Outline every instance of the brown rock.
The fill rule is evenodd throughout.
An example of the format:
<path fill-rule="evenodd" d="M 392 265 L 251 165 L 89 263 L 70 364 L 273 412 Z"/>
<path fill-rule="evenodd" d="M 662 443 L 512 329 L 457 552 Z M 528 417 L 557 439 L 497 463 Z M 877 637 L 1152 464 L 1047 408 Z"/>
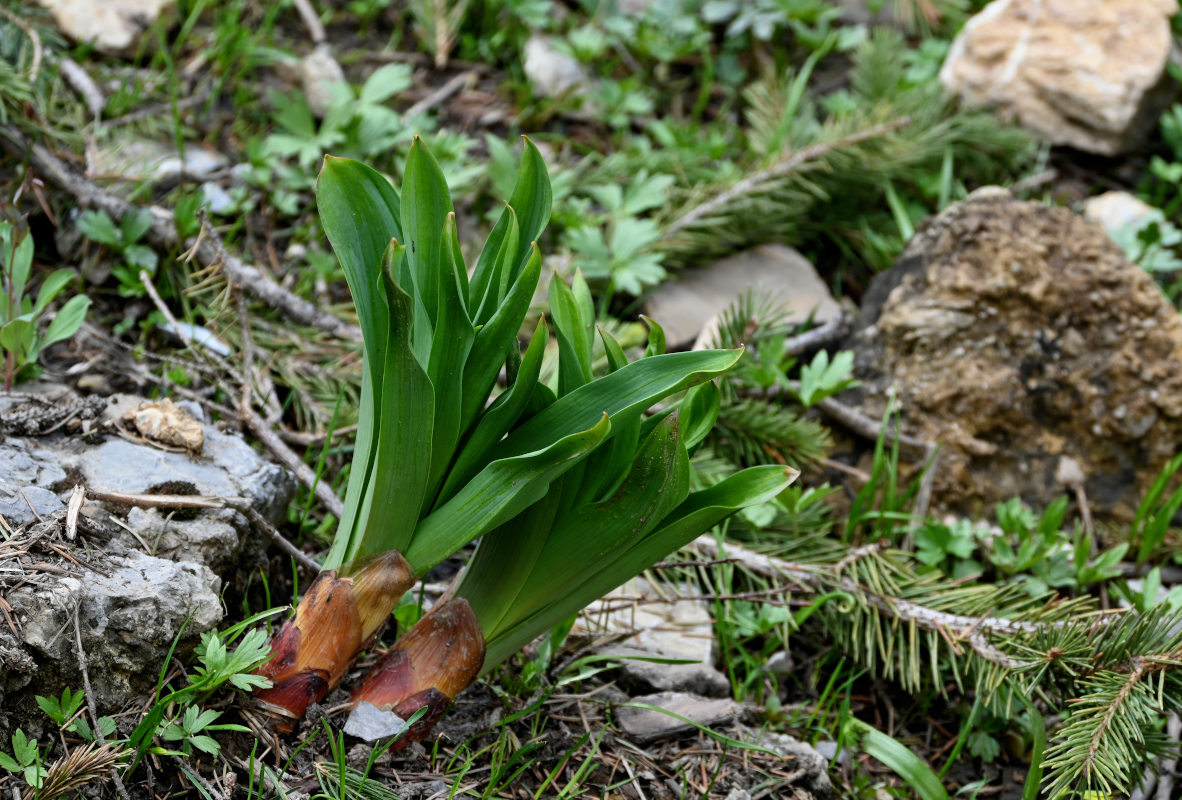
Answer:
<path fill-rule="evenodd" d="M 1129 519 L 1144 490 L 1182 443 L 1182 322 L 1147 273 L 1129 262 L 1101 229 L 1066 210 L 1016 200 L 1002 189 L 982 189 L 923 224 L 896 264 L 871 283 L 857 328 L 847 345 L 855 351 L 857 376 L 865 383 L 846 395 L 874 417 L 883 414 L 888 388 L 896 385 L 905 431 L 944 445 L 933 491 L 936 504 L 971 513 L 1016 495 L 1038 508 L 1064 494 L 1055 474 L 1063 456 L 1076 460 L 1086 479 L 1087 495 L 1098 518 Z"/>
<path fill-rule="evenodd" d="M 1110 156 L 1133 148 L 1150 129 L 1175 92 L 1166 71 L 1172 48 L 1170 17 L 1179 10 L 1173 0 L 995 0 L 968 22 L 955 40 L 939 76 L 946 87 L 971 104 L 995 106 L 1000 117 L 1016 118 L 1021 125 L 1046 137 L 1050 142 Z"/>

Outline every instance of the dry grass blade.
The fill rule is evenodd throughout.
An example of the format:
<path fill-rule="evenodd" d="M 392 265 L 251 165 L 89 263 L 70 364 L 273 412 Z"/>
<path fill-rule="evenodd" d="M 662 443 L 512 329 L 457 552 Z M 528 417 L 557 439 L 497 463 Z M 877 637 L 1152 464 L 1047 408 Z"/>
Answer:
<path fill-rule="evenodd" d="M 49 768 L 38 796 L 42 800 L 53 800 L 79 790 L 86 784 L 94 780 L 104 779 L 113 774 L 128 753 L 122 745 L 109 744 L 101 746 L 93 743 L 81 748 L 75 749 L 53 763 Z"/>

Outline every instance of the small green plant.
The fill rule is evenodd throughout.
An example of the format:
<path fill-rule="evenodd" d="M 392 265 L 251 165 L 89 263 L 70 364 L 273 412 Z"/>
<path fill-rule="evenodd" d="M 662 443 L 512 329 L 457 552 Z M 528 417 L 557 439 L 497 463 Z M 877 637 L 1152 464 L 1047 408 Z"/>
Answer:
<path fill-rule="evenodd" d="M 158 257 L 154 250 L 140 242 L 152 224 L 151 212 L 140 207 L 128 212 L 117 225 L 104 210 L 85 210 L 78 219 L 78 227 L 89 239 L 119 255 L 121 261 L 112 270 L 112 274 L 119 280 L 118 293 L 124 297 L 141 297 L 146 295 L 147 291 L 140 277 L 141 270 L 154 279 L 158 265 Z"/>
<path fill-rule="evenodd" d="M 77 277 L 71 269 L 60 269 L 49 275 L 43 282 L 34 301 L 26 294 L 33 261 L 33 238 L 27 233 L 21 235 L 12 223 L 3 220 L 0 224 L 0 266 L 3 270 L 4 290 L 0 297 L 0 346 L 5 352 L 4 387 L 7 392 L 18 379 L 31 376 L 40 353 L 50 345 L 74 335 L 82 324 L 90 304 L 90 299 L 80 294 L 66 302 L 43 333 L 39 329 L 39 321 L 51 303 Z"/>
<path fill-rule="evenodd" d="M 183 713 L 177 718 L 165 724 L 158 734 L 165 742 L 179 742 L 180 750 L 173 753 L 187 757 L 191 756 L 195 748 L 216 757 L 220 752 L 220 744 L 210 736 L 208 732 L 225 731 L 250 732 L 248 728 L 237 724 L 212 724 L 221 716 L 221 712 L 209 710 L 202 710 L 196 705 L 185 706 Z"/>
<path fill-rule="evenodd" d="M 70 688 L 65 687 L 60 697 L 36 695 L 35 700 L 40 708 L 66 733 L 74 733 L 88 741 L 94 741 L 96 737 L 86 720 L 80 713 L 85 697 L 82 691 L 73 692 Z M 99 730 L 104 737 L 109 737 L 116 731 L 115 722 L 111 717 L 103 716 L 98 719 Z"/>
<path fill-rule="evenodd" d="M 28 785 L 35 789 L 39 789 L 44 781 L 46 772 L 42 762 L 41 752 L 37 741 L 28 739 L 22 730 L 18 729 L 11 736 L 12 754 L 0 751 L 0 767 L 12 773 L 20 774 Z"/>
<path fill-rule="evenodd" d="M 809 408 L 826 398 L 858 385 L 860 383 L 850 377 L 853 367 L 853 353 L 848 351 L 838 352 L 831 360 L 827 351 L 821 350 L 816 355 L 811 363 L 801 367 L 799 388 L 793 392 L 804 407 Z"/>

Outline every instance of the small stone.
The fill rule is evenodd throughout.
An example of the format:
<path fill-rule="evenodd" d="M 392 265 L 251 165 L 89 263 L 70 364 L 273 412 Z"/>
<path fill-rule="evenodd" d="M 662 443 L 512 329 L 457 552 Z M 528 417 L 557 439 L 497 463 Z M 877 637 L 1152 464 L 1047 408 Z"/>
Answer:
<path fill-rule="evenodd" d="M 132 137 L 117 140 L 99 150 L 96 157 L 95 171 L 103 175 L 117 175 L 131 181 L 148 181 L 167 184 L 178 182 L 183 179 L 202 180 L 227 166 L 229 160 L 225 155 L 194 145 L 187 146 L 183 155 L 174 147 L 158 141 Z"/>
<path fill-rule="evenodd" d="M 38 514 L 43 517 L 64 508 L 64 503 L 50 490 L 68 477 L 52 453 L 42 448 L 32 446 L 28 440 L 11 437 L 0 444 L 0 513 L 12 528 L 33 521 Z"/>
<path fill-rule="evenodd" d="M 211 214 L 226 215 L 234 212 L 237 208 L 237 204 L 228 192 L 217 183 L 213 182 L 206 182 L 201 185 L 202 202 Z"/>
<path fill-rule="evenodd" d="M 1066 456 L 1061 456 L 1059 460 L 1055 475 L 1055 480 L 1066 487 L 1071 487 L 1084 486 L 1086 479 L 1084 473 L 1079 463 L 1076 459 Z"/>
<path fill-rule="evenodd" d="M 1127 227 L 1137 227 L 1143 221 L 1161 212 L 1128 192 L 1113 190 L 1088 199 L 1084 205 L 1083 214 L 1086 219 L 1100 224 L 1110 235 Z"/>
<path fill-rule="evenodd" d="M 113 55 L 125 54 L 135 48 L 144 32 L 148 30 L 166 9 L 171 11 L 176 4 L 176 0 L 51 0 L 40 0 L 41 4 L 49 9 L 55 21 L 62 31 L 75 40 L 82 43 L 91 42 L 98 51 Z"/>
<path fill-rule="evenodd" d="M 345 723 L 344 732 L 349 735 L 370 742 L 374 742 L 397 735 L 405 727 L 406 721 L 391 711 L 384 711 L 365 701 L 361 701 L 351 712 Z"/>
<path fill-rule="evenodd" d="M 590 80 L 580 62 L 571 56 L 557 49 L 549 38 L 534 34 L 526 43 L 524 50 L 524 71 L 534 90 L 535 96 L 552 98 L 574 93 L 579 93 L 588 87 Z"/>
<path fill-rule="evenodd" d="M 707 267 L 682 271 L 677 278 L 660 285 L 646 301 L 646 313 L 663 327 L 670 347 L 683 347 L 698 339 L 700 343 L 708 346 L 719 316 L 739 298 L 750 291 L 758 299 L 768 299 L 781 305 L 787 315 L 785 322 L 790 325 L 804 323 L 811 313 L 818 324 L 832 320 L 841 314 L 841 308 L 810 262 L 792 248 L 783 245 L 771 244 L 757 247 L 719 261 Z"/>
<path fill-rule="evenodd" d="M 741 710 L 741 706 L 730 699 L 708 699 L 686 693 L 674 692 L 656 694 L 633 698 L 630 702 L 652 706 L 656 709 L 622 705 L 616 709 L 616 716 L 621 726 L 630 737 L 642 742 L 646 742 L 686 733 L 698 727 L 709 727 L 731 721 Z"/>
<path fill-rule="evenodd" d="M 310 110 L 318 118 L 324 117 L 333 102 L 349 91 L 347 81 L 342 68 L 336 60 L 329 45 L 322 43 L 300 61 L 300 75 L 306 101 Z"/>
<path fill-rule="evenodd" d="M 1166 69 L 1173 45 L 1169 18 L 1179 10 L 1174 0 L 994 0 L 965 25 L 954 41 L 939 76 L 944 85 L 972 105 L 993 107 L 1001 118 L 1015 118 L 1023 126 L 1055 144 L 1068 145 L 1087 152 L 1111 156 L 1134 149 L 1156 125 L 1157 118 L 1176 93 Z"/>
<path fill-rule="evenodd" d="M 147 438 L 160 443 L 183 448 L 191 453 L 200 454 L 204 445 L 204 433 L 203 426 L 182 409 L 174 405 L 170 398 L 165 400 L 144 403 L 133 411 L 129 411 L 125 419 L 133 423 L 140 434 Z"/>

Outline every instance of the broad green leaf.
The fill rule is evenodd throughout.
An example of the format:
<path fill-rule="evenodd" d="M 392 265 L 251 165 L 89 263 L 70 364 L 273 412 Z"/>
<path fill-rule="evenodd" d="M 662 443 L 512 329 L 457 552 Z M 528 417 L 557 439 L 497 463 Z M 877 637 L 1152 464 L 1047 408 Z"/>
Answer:
<path fill-rule="evenodd" d="M 68 300 L 59 311 L 50 324 L 41 343 L 41 347 L 46 347 L 54 343 L 68 338 L 74 335 L 82 325 L 91 302 L 90 298 L 83 295 L 78 295 Z"/>
<path fill-rule="evenodd" d="M 797 471 L 776 466 L 751 468 L 741 471 L 710 488 L 691 494 L 659 523 L 658 527 L 627 548 L 618 550 L 598 565 L 585 563 L 577 582 L 552 597 L 533 614 L 489 637 L 486 643 L 486 658 L 481 672 L 487 672 L 547 630 L 692 540 L 741 508 L 770 501 L 788 486 L 798 475 Z"/>
<path fill-rule="evenodd" d="M 449 472 L 446 482 L 439 494 L 439 503 L 449 499 L 477 471 L 485 455 L 509 430 L 517 421 L 526 408 L 539 376 L 545 348 L 548 338 L 548 331 L 545 320 L 541 319 L 522 358 L 517 377 L 512 386 L 499 397 L 482 416 L 465 443 Z"/>
<path fill-rule="evenodd" d="M 72 269 L 64 268 L 55 271 L 43 281 L 38 293 L 37 301 L 32 312 L 35 317 L 39 316 L 53 299 L 77 276 Z"/>
<path fill-rule="evenodd" d="M 594 318 L 584 319 L 580 305 L 571 290 L 562 278 L 556 274 L 552 278 L 550 286 L 550 306 L 559 345 L 559 364 L 557 374 L 557 394 L 561 397 L 592 381 L 592 354 L 583 328 L 593 329 Z"/>
<path fill-rule="evenodd" d="M 0 345 L 4 350 L 14 354 L 18 362 L 26 363 L 27 357 L 34 344 L 35 330 L 34 323 L 24 316 L 12 320 L 0 327 Z"/>
<path fill-rule="evenodd" d="M 681 411 L 679 425 L 687 449 L 691 452 L 703 441 L 713 428 L 720 412 L 721 394 L 715 382 L 707 381 L 691 389 L 679 405 Z"/>
<path fill-rule="evenodd" d="M 425 503 L 431 466 L 433 432 L 434 394 L 431 382 L 410 349 L 411 297 L 387 275 L 383 275 L 390 306 L 390 326 L 381 394 L 383 404 L 372 470 L 358 516 L 360 537 L 351 541 L 345 561 L 394 549 L 405 551 L 411 541 Z M 336 540 L 325 566 L 335 566 L 331 557 L 338 552 Z"/>
<path fill-rule="evenodd" d="M 23 297 L 28 278 L 31 271 L 34 246 L 33 236 L 27 233 L 16 247 L 9 268 L 9 278 L 12 289 L 11 296 L 18 299 Z"/>
<path fill-rule="evenodd" d="M 592 426 L 563 436 L 550 438 L 552 443 L 542 449 L 497 460 L 485 467 L 450 500 L 422 521 L 404 555 L 418 573 L 443 560 L 465 544 L 493 529 L 539 499 L 553 480 L 578 463 L 607 437 L 612 427 L 605 413 Z"/>
<path fill-rule="evenodd" d="M 432 342 L 428 373 L 434 392 L 434 419 L 431 452 L 431 473 L 428 485 L 429 496 L 433 496 L 445 477 L 445 471 L 451 463 L 461 432 L 462 389 L 465 363 L 476 335 L 465 308 L 464 292 L 456 273 L 463 268 L 455 264 L 452 242 L 455 237 L 455 215 L 450 213 L 445 224 L 440 251 L 441 266 L 440 275 L 440 299 L 438 323 Z"/>
<path fill-rule="evenodd" d="M 406 239 L 406 256 L 415 285 L 416 294 L 421 297 L 434 331 L 439 328 L 441 285 L 445 271 L 441 256 L 441 236 L 448 216 L 453 209 L 446 181 L 438 164 L 417 135 L 407 159 L 404 174 L 401 213 Z"/>
<path fill-rule="evenodd" d="M 738 361 L 742 351 L 734 350 L 673 353 L 639 360 L 564 396 L 509 435 L 494 451 L 496 457 L 503 458 L 534 450 L 557 437 L 585 428 L 593 420 L 605 412 L 613 419 L 613 425 L 619 425 L 632 415 L 638 416 L 655 402 L 683 389 L 726 372 Z"/>
<path fill-rule="evenodd" d="M 462 407 L 462 430 L 466 430 L 482 409 L 510 349 L 518 347 L 517 336 L 537 287 L 541 268 L 541 253 L 534 246 L 533 255 L 511 288 L 504 302 L 477 333 L 465 368 Z M 570 428 L 567 433 L 591 427 L 598 415 L 580 428 Z M 534 449 L 544 446 L 559 436 L 538 442 Z"/>
<path fill-rule="evenodd" d="M 864 752 L 880 761 L 893 771 L 923 800 L 948 800 L 949 796 L 939 779 L 927 764 L 908 748 L 888 735 L 851 716 L 847 718 L 846 723 L 854 728 Z"/>
<path fill-rule="evenodd" d="M 614 337 L 602 328 L 598 328 L 604 347 L 609 366 L 609 371 L 614 371 L 620 369 L 629 362 L 622 348 Z"/>
<path fill-rule="evenodd" d="M 475 324 L 483 324 L 492 316 L 507 292 L 510 282 L 511 264 L 516 258 L 519 240 L 519 228 L 515 211 L 508 205 L 489 236 L 473 274 L 469 290 L 470 308 L 474 309 L 473 320 Z"/>

